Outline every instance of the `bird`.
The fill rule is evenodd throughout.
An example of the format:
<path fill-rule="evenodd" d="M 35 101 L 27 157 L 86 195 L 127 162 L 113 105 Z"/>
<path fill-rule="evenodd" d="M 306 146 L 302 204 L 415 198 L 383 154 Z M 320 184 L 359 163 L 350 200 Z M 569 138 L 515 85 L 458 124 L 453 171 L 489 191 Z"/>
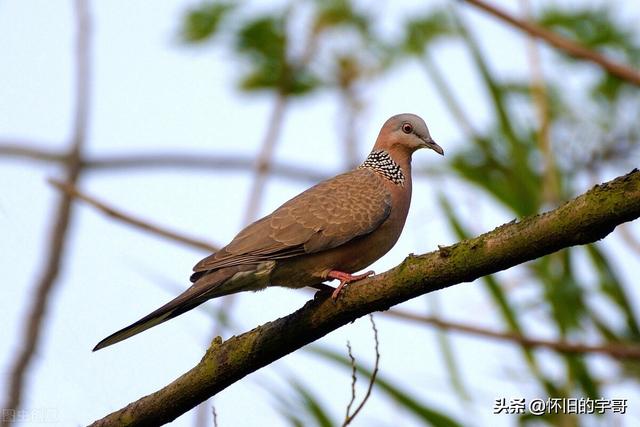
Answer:
<path fill-rule="evenodd" d="M 331 296 L 335 302 L 346 285 L 372 275 L 373 271 L 357 274 L 387 253 L 396 243 L 402 231 L 408 214 L 412 192 L 411 165 L 412 154 L 419 149 L 428 148 L 443 156 L 444 150 L 433 140 L 423 119 L 414 114 L 405 113 L 392 116 L 382 126 L 371 152 L 361 165 L 354 169 L 321 182 L 284 203 L 270 214 L 252 223 L 237 234 L 229 244 L 197 263 L 190 278 L 192 285 L 176 298 L 146 316 L 100 341 L 92 351 L 112 345 L 193 309 L 208 300 L 242 291 L 258 291 L 272 285 L 293 288 L 312 287 L 322 290 L 332 288 L 323 282 L 335 279 L 341 281 Z"/>

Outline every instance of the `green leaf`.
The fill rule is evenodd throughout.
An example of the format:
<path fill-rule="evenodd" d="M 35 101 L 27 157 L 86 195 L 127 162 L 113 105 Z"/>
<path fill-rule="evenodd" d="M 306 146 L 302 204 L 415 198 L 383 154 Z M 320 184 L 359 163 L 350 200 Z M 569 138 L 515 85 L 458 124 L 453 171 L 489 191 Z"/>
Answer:
<path fill-rule="evenodd" d="M 316 0 L 315 2 L 317 9 L 314 28 L 316 32 L 321 32 L 325 29 L 340 26 L 351 26 L 357 29 L 361 33 L 366 35 L 369 31 L 369 26 L 370 18 L 354 8 L 353 2 L 346 0 Z"/>
<path fill-rule="evenodd" d="M 585 362 L 583 356 L 579 355 L 573 355 L 569 354 L 564 357 L 569 371 L 570 380 L 573 379 L 581 388 L 586 396 L 592 399 L 599 399 L 602 395 L 599 386 L 593 379 Z"/>
<path fill-rule="evenodd" d="M 581 329 L 582 320 L 586 318 L 587 311 L 583 296 L 585 291 L 578 283 L 572 268 L 571 256 L 572 252 L 569 248 L 557 253 L 549 255 L 529 264 L 537 279 L 544 286 L 544 296 L 549 305 L 553 319 L 562 337 L 566 336 L 569 332 Z"/>
<path fill-rule="evenodd" d="M 410 54 L 418 56 L 422 55 L 427 48 L 435 41 L 456 34 L 455 29 L 452 23 L 450 15 L 443 10 L 436 10 L 425 15 L 409 19 L 405 25 L 406 31 L 403 46 L 406 51 Z"/>
<path fill-rule="evenodd" d="M 239 52 L 250 55 L 261 61 L 266 61 L 271 60 L 280 62 L 286 57 L 286 36 L 284 26 L 284 16 L 261 16 L 245 24 L 238 34 L 236 43 L 236 47 Z"/>
<path fill-rule="evenodd" d="M 628 340 L 640 341 L 640 330 L 636 316 L 625 290 L 605 255 L 596 245 L 592 244 L 584 246 L 597 272 L 599 278 L 600 288 L 605 295 L 619 308 L 625 317 L 627 329 L 626 334 Z"/>
<path fill-rule="evenodd" d="M 291 387 L 293 394 L 283 390 L 274 392 L 275 384 L 264 384 L 263 387 L 269 391 L 269 395 L 275 399 L 278 410 L 292 426 L 304 426 L 315 425 L 319 427 L 331 427 L 336 425 L 332 420 L 328 412 L 321 403 L 321 399 L 314 395 L 312 391 L 295 377 L 290 377 L 287 382 Z"/>
<path fill-rule="evenodd" d="M 436 328 L 436 338 L 448 372 L 451 385 L 460 398 L 468 402 L 471 400 L 470 396 L 465 387 L 460 371 L 458 362 L 455 356 L 455 352 L 452 345 L 449 332 L 446 328 Z M 433 294 L 429 299 L 431 311 L 435 316 L 439 314 L 438 294 Z"/>
<path fill-rule="evenodd" d="M 290 383 L 299 396 L 299 399 L 306 410 L 312 416 L 315 421 L 317 426 L 322 427 L 332 427 L 334 424 L 326 411 L 322 406 L 319 399 L 315 397 L 311 391 L 300 382 L 291 378 Z"/>
<path fill-rule="evenodd" d="M 182 39 L 187 42 L 192 43 L 201 43 L 211 38 L 218 30 L 222 21 L 228 12 L 233 9 L 234 5 L 226 3 L 216 2 L 207 2 L 198 5 L 188 11 L 187 12 L 184 20 L 182 32 Z"/>
<path fill-rule="evenodd" d="M 525 168 L 518 168 L 513 159 L 500 152 L 506 144 L 502 135 L 495 135 L 485 138 L 477 137 L 475 145 L 456 154 L 451 161 L 452 168 L 468 181 L 476 185 L 483 190 L 488 192 L 506 207 L 514 212 L 517 216 L 521 217 L 537 213 L 540 206 L 540 195 L 541 189 L 538 176 L 532 177 L 533 170 Z"/>
<path fill-rule="evenodd" d="M 247 23 L 240 31 L 237 36 L 236 47 L 239 52 L 247 57 L 251 66 L 250 70 L 241 81 L 241 88 L 248 91 L 259 90 L 274 90 L 283 95 L 301 95 L 307 93 L 317 87 L 318 82 L 307 70 L 290 63 L 287 53 L 288 39 L 285 28 L 285 16 L 261 16 Z"/>

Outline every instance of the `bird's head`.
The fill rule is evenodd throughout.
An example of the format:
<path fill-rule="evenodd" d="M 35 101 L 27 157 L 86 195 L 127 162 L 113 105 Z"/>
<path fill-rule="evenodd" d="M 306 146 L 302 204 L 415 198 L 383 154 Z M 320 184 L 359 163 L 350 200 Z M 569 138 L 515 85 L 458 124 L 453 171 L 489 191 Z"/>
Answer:
<path fill-rule="evenodd" d="M 444 151 L 431 137 L 428 129 L 423 119 L 414 114 L 406 113 L 393 116 L 386 121 L 381 130 L 373 149 L 384 150 L 393 156 L 395 154 L 402 154 L 410 156 L 415 151 L 422 148 L 428 148 L 433 150 L 440 155 L 444 155 Z"/>

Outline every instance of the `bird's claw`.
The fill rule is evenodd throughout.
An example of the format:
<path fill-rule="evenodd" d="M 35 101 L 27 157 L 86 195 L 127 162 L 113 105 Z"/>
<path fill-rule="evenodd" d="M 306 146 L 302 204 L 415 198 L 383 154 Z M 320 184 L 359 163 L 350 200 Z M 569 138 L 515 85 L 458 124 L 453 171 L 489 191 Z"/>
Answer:
<path fill-rule="evenodd" d="M 340 284 L 333 292 L 331 296 L 332 300 L 335 302 L 339 296 L 343 288 L 348 284 L 357 281 L 362 280 L 376 273 L 372 270 L 368 271 L 362 274 L 357 275 L 353 275 L 339 271 L 333 270 L 328 273 L 327 277 L 340 280 Z"/>

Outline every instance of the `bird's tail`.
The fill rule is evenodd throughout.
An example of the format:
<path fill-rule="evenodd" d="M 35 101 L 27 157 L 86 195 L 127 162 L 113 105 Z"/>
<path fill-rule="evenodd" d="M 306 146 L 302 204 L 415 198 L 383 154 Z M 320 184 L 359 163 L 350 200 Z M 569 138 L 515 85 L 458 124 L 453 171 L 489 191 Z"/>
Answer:
<path fill-rule="evenodd" d="M 232 292 L 225 291 L 223 286 L 225 281 L 235 274 L 235 271 L 223 271 L 219 270 L 203 278 L 177 297 L 151 313 L 132 324 L 116 332 L 99 342 L 92 350 L 95 351 L 122 341 L 140 333 L 148 329 L 180 315 L 196 307 L 209 299 L 225 295 Z"/>

